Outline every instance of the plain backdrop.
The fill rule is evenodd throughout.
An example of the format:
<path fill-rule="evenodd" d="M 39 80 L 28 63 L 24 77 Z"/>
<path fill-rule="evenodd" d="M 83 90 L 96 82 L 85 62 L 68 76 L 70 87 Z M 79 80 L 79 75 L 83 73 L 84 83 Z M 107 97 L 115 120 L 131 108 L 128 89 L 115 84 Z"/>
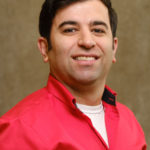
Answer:
<path fill-rule="evenodd" d="M 37 38 L 39 37 L 38 28 L 38 22 L 39 14 L 43 0 L 0 0 L 0 115 L 4 114 L 18 102 L 26 96 L 40 88 L 46 85 L 49 69 L 48 64 L 44 64 L 37 48 Z M 119 20 L 117 35 L 119 38 L 119 44 L 117 56 L 117 63 L 113 65 L 108 80 L 107 84 L 116 91 L 118 94 L 117 100 L 130 108 L 134 113 L 137 119 L 140 123 L 145 133 L 148 145 L 150 145 L 150 74 L 150 4 L 150 0 L 112 0 L 114 6 L 118 14 Z"/>

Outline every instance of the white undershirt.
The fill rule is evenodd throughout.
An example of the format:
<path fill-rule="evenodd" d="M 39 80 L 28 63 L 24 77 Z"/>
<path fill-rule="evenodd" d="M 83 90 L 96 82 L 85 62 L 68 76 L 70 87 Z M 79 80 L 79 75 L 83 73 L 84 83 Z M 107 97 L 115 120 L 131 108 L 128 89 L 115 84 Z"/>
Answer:
<path fill-rule="evenodd" d="M 108 146 L 108 141 L 106 129 L 105 122 L 104 113 L 104 109 L 102 103 L 99 105 L 95 106 L 91 106 L 80 104 L 77 103 L 76 106 L 77 104 L 77 108 L 80 108 L 78 109 L 90 118 L 93 125 L 100 134 Z"/>

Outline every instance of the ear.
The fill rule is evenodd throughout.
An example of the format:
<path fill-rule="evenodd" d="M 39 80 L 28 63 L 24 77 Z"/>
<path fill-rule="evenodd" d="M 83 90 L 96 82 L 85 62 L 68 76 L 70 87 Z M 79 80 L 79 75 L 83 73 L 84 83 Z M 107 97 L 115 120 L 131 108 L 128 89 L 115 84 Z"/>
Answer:
<path fill-rule="evenodd" d="M 49 58 L 48 57 L 48 44 L 47 40 L 43 37 L 40 37 L 38 40 L 38 44 L 37 42 L 38 48 L 43 58 L 43 60 L 45 63 L 48 62 Z"/>
<path fill-rule="evenodd" d="M 115 63 L 116 61 L 116 54 L 118 46 L 118 38 L 116 37 L 114 37 L 113 42 L 113 57 L 112 62 Z"/>

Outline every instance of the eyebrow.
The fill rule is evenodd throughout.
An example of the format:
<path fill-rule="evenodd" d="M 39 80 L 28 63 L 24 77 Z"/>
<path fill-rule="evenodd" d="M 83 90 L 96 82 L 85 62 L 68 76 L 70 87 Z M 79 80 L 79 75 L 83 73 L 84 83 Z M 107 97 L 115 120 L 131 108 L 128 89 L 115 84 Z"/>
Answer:
<path fill-rule="evenodd" d="M 106 27 L 107 30 L 108 28 L 108 26 L 105 22 L 101 21 L 94 21 L 90 23 L 90 25 L 94 25 L 94 26 L 98 25 L 102 25 Z"/>
<path fill-rule="evenodd" d="M 58 27 L 59 28 L 63 27 L 65 25 L 77 25 L 77 22 L 73 21 L 65 21 L 61 23 Z"/>
<path fill-rule="evenodd" d="M 70 21 L 72 20 L 68 21 L 65 21 L 61 23 L 58 27 L 59 28 L 63 27 L 65 25 L 75 25 L 79 24 L 75 21 Z M 107 30 L 108 28 L 108 26 L 105 22 L 101 21 L 93 21 L 89 24 L 92 26 L 102 25 L 106 27 Z"/>

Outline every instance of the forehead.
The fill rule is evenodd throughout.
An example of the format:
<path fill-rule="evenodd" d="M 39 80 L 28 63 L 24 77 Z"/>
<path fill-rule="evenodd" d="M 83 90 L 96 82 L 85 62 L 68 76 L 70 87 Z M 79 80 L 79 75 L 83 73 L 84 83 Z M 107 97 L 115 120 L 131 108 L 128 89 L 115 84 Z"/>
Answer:
<path fill-rule="evenodd" d="M 88 1 L 77 2 L 63 8 L 59 10 L 58 11 L 55 16 L 53 22 L 56 26 L 57 25 L 62 22 L 68 20 L 72 20 L 81 23 L 88 23 L 92 21 L 98 20 L 103 21 L 109 26 L 109 21 L 108 10 L 106 6 L 99 0 L 86 0 Z"/>

